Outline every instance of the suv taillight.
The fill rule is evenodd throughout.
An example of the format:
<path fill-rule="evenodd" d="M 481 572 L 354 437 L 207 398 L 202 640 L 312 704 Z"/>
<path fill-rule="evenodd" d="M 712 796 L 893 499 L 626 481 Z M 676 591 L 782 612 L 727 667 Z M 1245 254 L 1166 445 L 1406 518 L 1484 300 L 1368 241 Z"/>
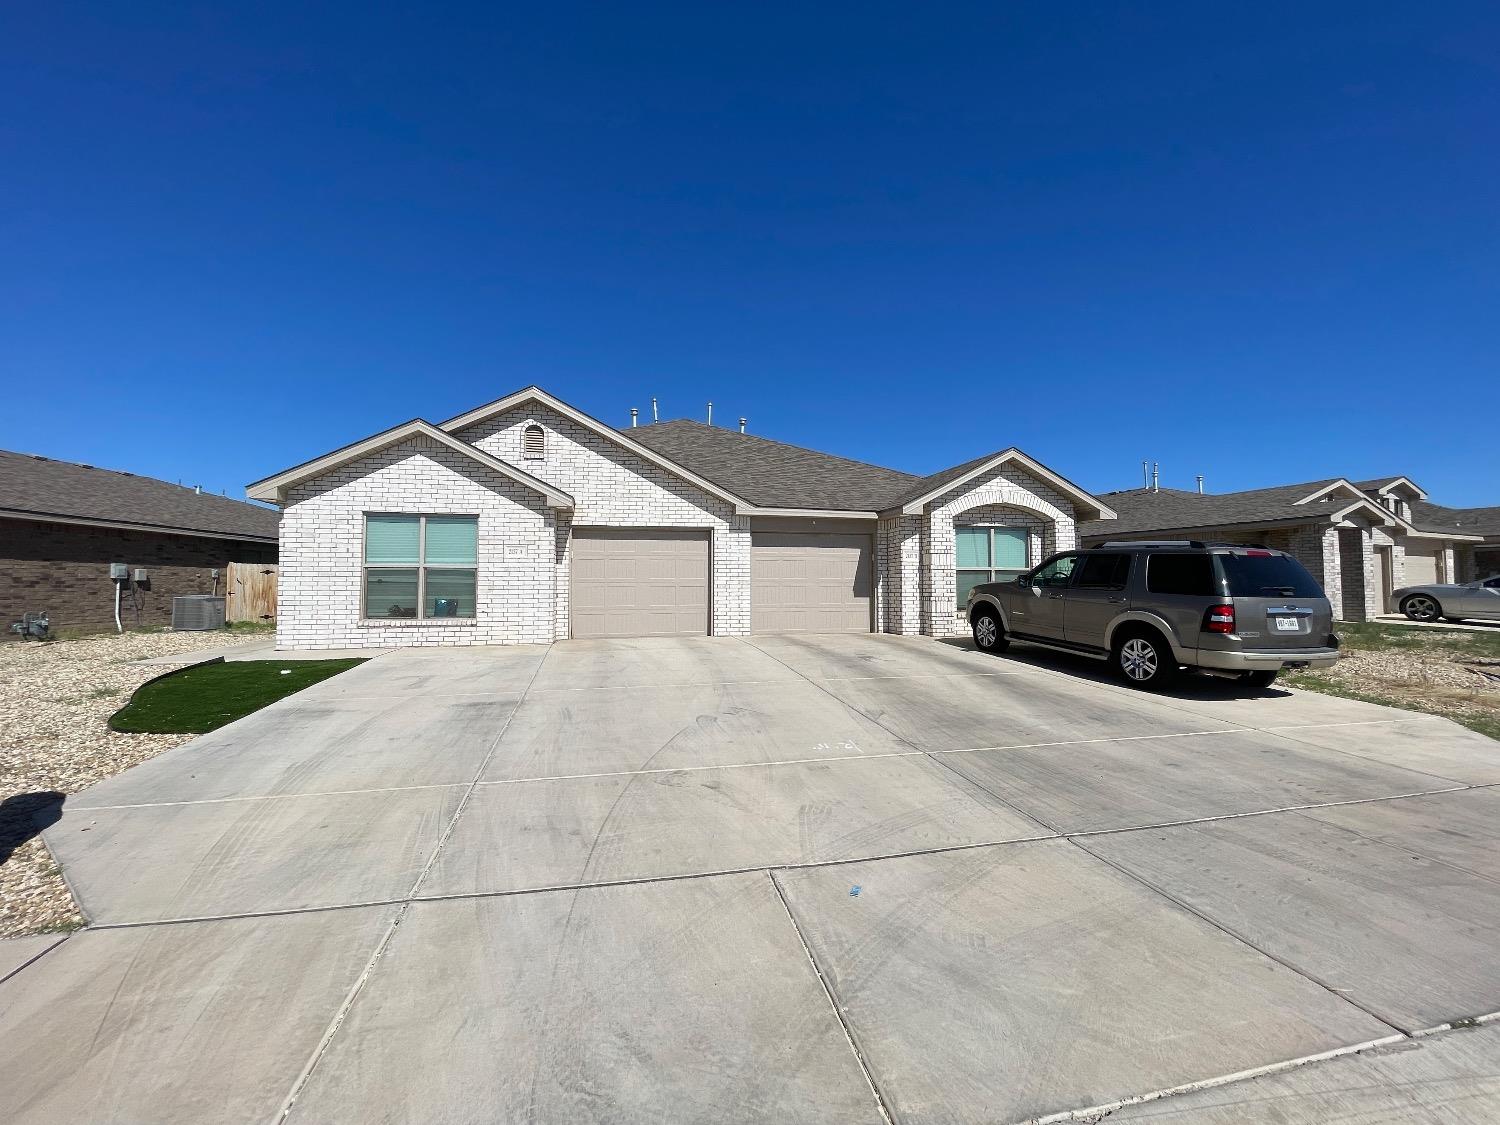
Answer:
<path fill-rule="evenodd" d="M 1231 634 L 1235 632 L 1236 624 L 1234 605 L 1229 604 L 1220 604 L 1209 607 L 1205 614 L 1202 629 L 1207 632 L 1223 634 Z"/>

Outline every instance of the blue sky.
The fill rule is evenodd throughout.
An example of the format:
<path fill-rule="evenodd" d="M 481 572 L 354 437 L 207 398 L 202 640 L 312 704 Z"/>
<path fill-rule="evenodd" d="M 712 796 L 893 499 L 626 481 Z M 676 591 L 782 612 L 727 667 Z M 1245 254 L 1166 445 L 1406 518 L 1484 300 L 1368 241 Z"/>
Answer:
<path fill-rule="evenodd" d="M 1165 484 L 1223 490 L 1344 474 L 1410 473 L 1448 504 L 1500 504 L 1497 356 L 1500 316 L 1500 9 L 1493 4 L 661 5 L 164 5 L 12 5 L 0 42 L 0 359 L 9 425 L 0 445 L 227 490 L 415 415 L 438 420 L 533 381 L 615 425 L 657 395 L 665 417 L 749 418 L 752 432 L 923 473 L 1014 443 L 1094 491 L 1136 485 L 1142 457 L 1160 460 Z"/>

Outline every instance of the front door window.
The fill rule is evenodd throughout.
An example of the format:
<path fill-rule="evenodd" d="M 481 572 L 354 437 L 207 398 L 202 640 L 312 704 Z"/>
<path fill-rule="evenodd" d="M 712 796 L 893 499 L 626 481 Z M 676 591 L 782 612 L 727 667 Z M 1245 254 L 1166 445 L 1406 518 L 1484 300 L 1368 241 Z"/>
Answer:
<path fill-rule="evenodd" d="M 1024 527 L 956 527 L 957 609 L 963 609 L 974 586 L 983 583 L 1010 580 L 1026 570 L 1028 565 L 1028 533 Z"/>

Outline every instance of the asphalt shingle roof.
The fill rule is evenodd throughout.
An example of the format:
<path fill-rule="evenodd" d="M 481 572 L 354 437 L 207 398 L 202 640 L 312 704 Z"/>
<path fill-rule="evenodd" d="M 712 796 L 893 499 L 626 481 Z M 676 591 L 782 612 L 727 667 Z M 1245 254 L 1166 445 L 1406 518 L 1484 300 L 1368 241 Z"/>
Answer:
<path fill-rule="evenodd" d="M 909 490 L 922 479 L 910 474 L 690 420 L 672 420 L 619 431 L 626 436 L 748 502 L 761 507 L 815 509 L 839 511 L 877 511 L 891 506 L 898 495 Z"/>
<path fill-rule="evenodd" d="M 1081 523 L 1077 531 L 1081 537 L 1204 528 L 1296 518 L 1322 507 L 1317 503 L 1298 505 L 1296 501 L 1333 483 L 1337 478 L 1322 480 L 1231 493 L 1207 494 L 1171 489 L 1138 489 L 1102 494 L 1100 499 L 1118 512 L 1118 520 Z M 1419 500 L 1412 502 L 1411 524 L 1419 530 L 1484 535 L 1500 535 L 1500 507 L 1454 509 Z M 1372 493 L 1400 475 L 1353 483 L 1375 503 L 1379 503 Z"/>
<path fill-rule="evenodd" d="M 1208 494 L 1172 489 L 1136 489 L 1103 494 L 1099 499 L 1117 513 L 1118 519 L 1082 522 L 1077 529 L 1080 536 L 1112 535 L 1215 527 L 1224 525 L 1261 522 L 1315 515 L 1322 507 L 1316 503 L 1299 505 L 1296 501 L 1334 482 L 1338 477 L 1325 480 L 1230 493 Z"/>
<path fill-rule="evenodd" d="M 895 507 L 937 491 L 945 485 L 958 480 L 981 465 L 998 457 L 1007 450 L 994 452 L 928 476 L 914 479 L 912 485 L 901 493 L 891 498 L 887 506 Z"/>
<path fill-rule="evenodd" d="M 1462 509 L 1451 508 L 1419 500 L 1412 503 L 1412 523 L 1421 530 L 1437 532 L 1445 531 L 1466 534 L 1492 536 L 1500 535 L 1500 506 Z"/>
<path fill-rule="evenodd" d="M 196 494 L 193 489 L 148 477 L 11 451 L 0 451 L 0 509 L 43 515 L 113 521 L 152 526 L 168 531 L 194 531 L 277 539 L 280 512 L 214 494 Z"/>

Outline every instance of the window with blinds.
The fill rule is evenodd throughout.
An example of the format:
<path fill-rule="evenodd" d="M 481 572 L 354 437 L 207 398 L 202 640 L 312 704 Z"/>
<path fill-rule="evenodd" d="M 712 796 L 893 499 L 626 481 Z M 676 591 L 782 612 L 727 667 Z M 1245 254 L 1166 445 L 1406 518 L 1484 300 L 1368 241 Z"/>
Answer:
<path fill-rule="evenodd" d="M 477 555 L 477 516 L 367 514 L 365 528 L 363 583 L 363 617 L 367 619 L 472 619 L 476 617 Z"/>

